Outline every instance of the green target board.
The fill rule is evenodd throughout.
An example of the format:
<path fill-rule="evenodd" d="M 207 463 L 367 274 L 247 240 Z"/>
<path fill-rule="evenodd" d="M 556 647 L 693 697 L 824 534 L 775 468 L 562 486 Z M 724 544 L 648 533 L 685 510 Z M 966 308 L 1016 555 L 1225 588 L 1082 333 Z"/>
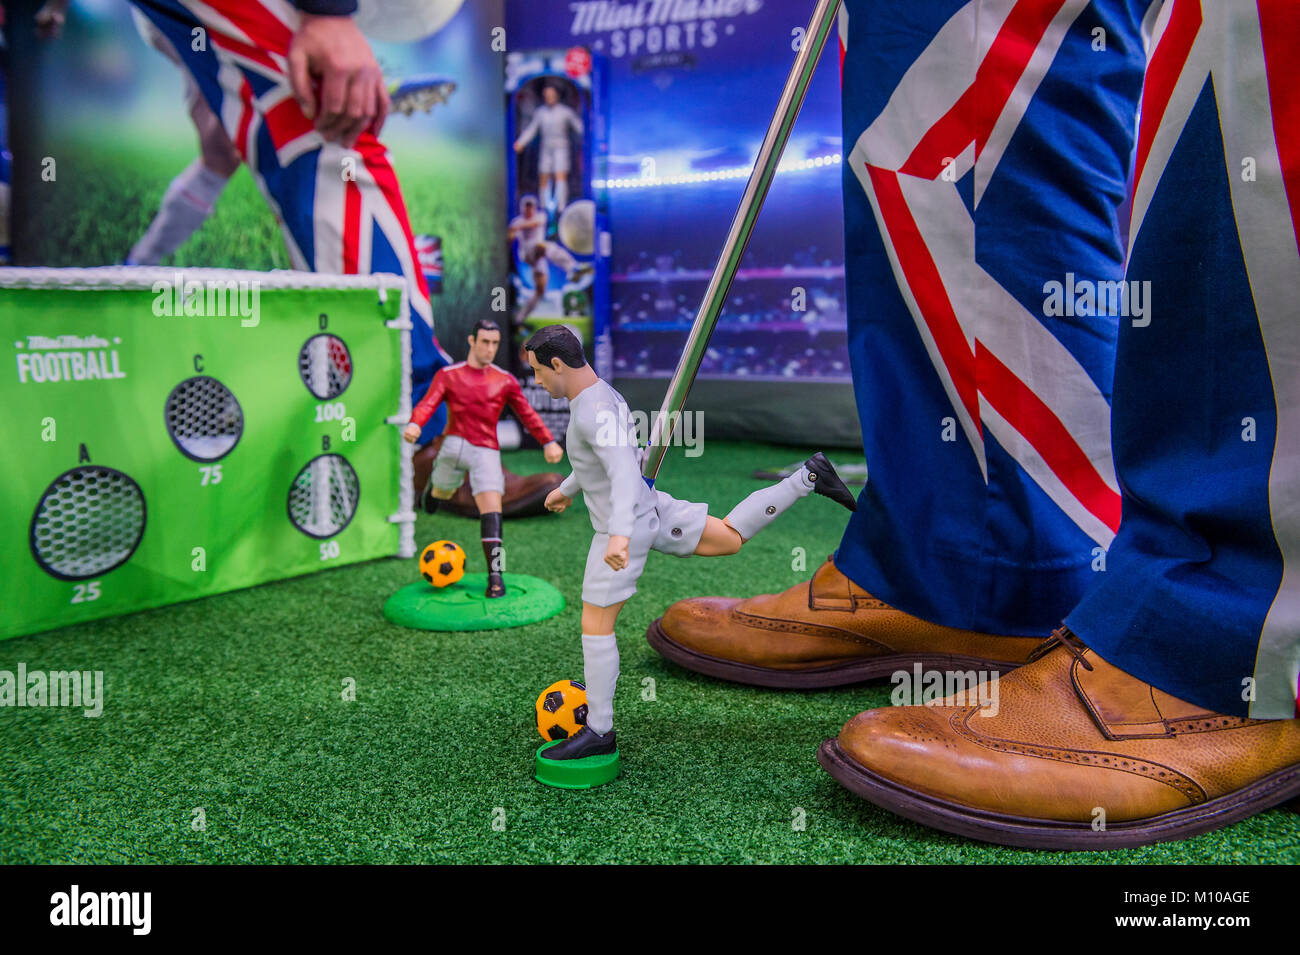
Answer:
<path fill-rule="evenodd" d="M 6 465 L 0 472 L 6 506 L 0 510 L 0 546 L 7 585 L 0 599 L 0 638 L 210 595 L 357 561 L 414 553 L 409 447 L 399 433 L 409 414 L 409 329 L 402 283 L 397 276 L 344 277 L 294 273 L 117 268 L 82 270 L 0 269 L 0 323 L 12 358 L 0 380 Z"/>

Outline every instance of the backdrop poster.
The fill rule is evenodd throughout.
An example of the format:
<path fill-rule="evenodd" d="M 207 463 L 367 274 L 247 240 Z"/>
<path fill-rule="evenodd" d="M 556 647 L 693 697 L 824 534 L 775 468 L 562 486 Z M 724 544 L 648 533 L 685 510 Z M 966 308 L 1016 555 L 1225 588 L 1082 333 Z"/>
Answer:
<path fill-rule="evenodd" d="M 657 406 L 665 379 L 672 374 L 812 8 L 759 0 L 701 4 L 613 2 L 582 2 L 542 7 L 524 0 L 506 0 L 509 49 L 583 44 L 607 63 L 608 166 L 605 182 L 611 237 L 610 319 L 616 379 L 634 405 Z M 704 411 L 712 432 L 783 440 L 860 444 L 847 355 L 842 216 L 839 76 L 833 50 L 822 58 L 691 397 L 691 408 Z"/>

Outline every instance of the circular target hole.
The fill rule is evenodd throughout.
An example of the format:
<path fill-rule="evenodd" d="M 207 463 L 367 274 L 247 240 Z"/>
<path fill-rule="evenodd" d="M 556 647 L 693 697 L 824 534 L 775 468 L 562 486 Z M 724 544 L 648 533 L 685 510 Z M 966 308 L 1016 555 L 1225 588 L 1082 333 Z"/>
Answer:
<path fill-rule="evenodd" d="M 346 527 L 355 513 L 359 497 L 359 481 L 355 471 L 346 459 L 336 454 L 323 454 L 309 461 L 296 475 L 290 487 L 288 498 L 288 511 L 290 520 L 297 529 L 310 537 L 323 539 L 336 535 Z"/>
<path fill-rule="evenodd" d="M 140 488 L 131 477 L 117 470 L 85 464 L 63 473 L 48 486 L 36 508 L 30 528 L 30 544 L 36 562 L 47 574 L 63 580 L 80 580 L 100 576 L 125 563 L 135 551 L 143 536 L 146 514 L 145 498 Z"/>
<path fill-rule="evenodd" d="M 333 399 L 346 390 L 352 378 L 352 359 L 346 344 L 337 336 L 322 332 L 307 340 L 300 351 L 298 364 L 301 378 L 308 390 L 318 399 Z"/>
<path fill-rule="evenodd" d="M 181 382 L 169 394 L 165 407 L 165 419 L 168 433 L 181 452 L 191 459 L 202 461 L 215 461 L 227 455 L 239 441 L 243 431 L 244 421 L 241 406 L 231 391 L 217 379 L 206 376 L 196 376 Z"/>

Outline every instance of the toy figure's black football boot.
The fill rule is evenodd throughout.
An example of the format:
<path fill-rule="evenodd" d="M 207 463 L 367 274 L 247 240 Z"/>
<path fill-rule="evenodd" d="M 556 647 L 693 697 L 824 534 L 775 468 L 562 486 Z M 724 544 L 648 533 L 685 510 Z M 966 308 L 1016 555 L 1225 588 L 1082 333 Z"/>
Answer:
<path fill-rule="evenodd" d="M 506 588 L 504 584 L 502 575 L 499 573 L 489 573 L 488 578 L 488 582 L 485 594 L 486 598 L 500 598 L 505 596 L 506 592 Z"/>
<path fill-rule="evenodd" d="M 803 463 L 808 470 L 813 481 L 815 493 L 823 495 L 842 505 L 851 511 L 856 511 L 856 502 L 855 497 L 838 475 L 833 466 L 823 453 L 818 452 Z"/>
<path fill-rule="evenodd" d="M 585 757 L 609 754 L 616 751 L 616 732 L 612 729 L 603 736 L 596 733 L 587 726 L 583 726 L 574 736 L 544 750 L 541 754 L 543 759 L 557 760 L 580 759 Z"/>

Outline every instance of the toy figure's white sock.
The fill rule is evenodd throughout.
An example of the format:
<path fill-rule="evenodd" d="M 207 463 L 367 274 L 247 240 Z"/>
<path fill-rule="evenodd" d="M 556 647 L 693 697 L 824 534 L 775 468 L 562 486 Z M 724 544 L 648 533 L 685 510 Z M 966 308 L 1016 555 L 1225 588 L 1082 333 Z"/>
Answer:
<path fill-rule="evenodd" d="M 724 520 L 747 542 L 755 536 L 797 501 L 811 493 L 815 485 L 806 466 L 800 469 L 774 485 L 755 491 L 734 507 Z"/>
<path fill-rule="evenodd" d="M 587 726 L 600 735 L 606 735 L 613 727 L 613 703 L 615 688 L 619 673 L 619 652 L 614 634 L 602 635 L 582 634 L 584 673 L 588 707 Z"/>
<path fill-rule="evenodd" d="M 568 193 L 568 187 L 567 176 L 557 176 L 554 187 L 555 197 L 555 207 L 557 213 L 563 211 L 567 207 Z"/>
<path fill-rule="evenodd" d="M 128 253 L 127 262 L 136 265 L 156 265 L 173 252 L 200 228 L 213 211 L 215 203 L 228 180 L 205 166 L 197 157 L 185 170 L 175 177 L 165 193 L 158 212 L 145 233 Z"/>

